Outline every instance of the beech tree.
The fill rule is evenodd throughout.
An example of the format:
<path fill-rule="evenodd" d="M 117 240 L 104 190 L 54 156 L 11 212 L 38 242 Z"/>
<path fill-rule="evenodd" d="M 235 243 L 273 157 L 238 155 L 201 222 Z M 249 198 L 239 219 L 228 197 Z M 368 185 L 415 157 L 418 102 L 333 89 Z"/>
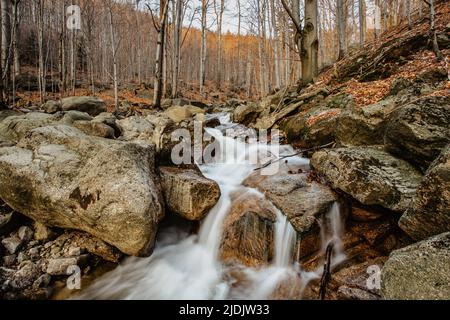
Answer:
<path fill-rule="evenodd" d="M 318 75 L 318 30 L 317 26 L 318 12 L 317 0 L 305 0 L 304 13 L 304 27 L 302 27 L 300 19 L 300 11 L 298 1 L 292 1 L 292 8 L 288 5 L 286 0 L 281 0 L 283 6 L 294 24 L 296 32 L 295 38 L 301 61 L 302 69 L 302 80 L 304 84 L 312 82 L 314 77 Z"/>

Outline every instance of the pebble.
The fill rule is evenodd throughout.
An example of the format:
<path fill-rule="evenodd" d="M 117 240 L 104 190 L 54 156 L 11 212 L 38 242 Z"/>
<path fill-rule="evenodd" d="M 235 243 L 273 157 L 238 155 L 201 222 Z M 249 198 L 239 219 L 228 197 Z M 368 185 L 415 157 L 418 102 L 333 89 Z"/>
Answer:
<path fill-rule="evenodd" d="M 19 248 L 22 244 L 22 240 L 20 239 L 16 236 L 11 236 L 13 237 L 9 237 L 2 240 L 2 244 L 5 248 L 10 254 L 15 254 Z"/>
<path fill-rule="evenodd" d="M 30 242 L 33 237 L 34 233 L 32 229 L 30 227 L 26 226 L 23 226 L 19 228 L 18 233 L 19 239 L 20 239 L 24 242 Z"/>

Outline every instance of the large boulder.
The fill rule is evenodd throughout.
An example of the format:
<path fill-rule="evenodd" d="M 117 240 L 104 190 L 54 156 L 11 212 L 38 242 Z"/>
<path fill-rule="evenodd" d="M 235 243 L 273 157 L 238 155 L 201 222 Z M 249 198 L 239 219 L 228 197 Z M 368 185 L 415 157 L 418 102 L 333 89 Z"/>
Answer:
<path fill-rule="evenodd" d="M 22 115 L 10 116 L 6 118 L 0 122 L 0 139 L 12 141 L 17 142 L 33 129 L 38 128 L 36 127 L 46 126 L 59 120 L 62 118 L 62 115 L 53 115 L 41 113 L 34 113 L 30 113 Z"/>
<path fill-rule="evenodd" d="M 192 113 L 190 112 L 188 108 L 184 107 L 174 106 L 172 106 L 165 111 L 165 115 L 170 118 L 173 122 L 178 123 L 179 123 L 192 117 Z"/>
<path fill-rule="evenodd" d="M 78 120 L 73 123 L 73 126 L 88 135 L 96 136 L 104 138 L 114 139 L 115 135 L 115 133 L 114 129 L 106 124 L 101 122 L 95 121 Z"/>
<path fill-rule="evenodd" d="M 386 150 L 416 165 L 424 171 L 425 171 L 434 159 L 439 155 L 441 151 L 450 141 L 450 97 L 437 97 L 424 97 L 406 105 L 393 113 L 387 125 L 384 137 L 384 142 Z"/>
<path fill-rule="evenodd" d="M 286 134 L 289 141 L 294 143 L 299 146 L 308 148 L 311 147 L 323 145 L 335 141 L 335 132 L 341 110 L 342 109 L 336 108 L 330 109 L 322 107 L 317 107 L 289 118 L 281 123 L 280 127 Z"/>
<path fill-rule="evenodd" d="M 261 175 L 258 173 L 253 174 L 244 181 L 244 185 L 255 188 L 264 194 L 282 213 L 286 215 L 292 225 L 297 232 L 301 250 L 298 257 L 301 258 L 312 253 L 320 248 L 320 220 L 326 215 L 337 198 L 334 192 L 328 187 L 315 182 L 309 182 L 306 173 L 288 173 L 281 170 L 279 174 L 267 176 Z"/>
<path fill-rule="evenodd" d="M 389 258 L 386 262 L 381 273 L 381 295 L 383 299 L 418 300 L 446 300 L 450 299 L 450 232 L 447 232 L 401 249 L 392 252 Z"/>
<path fill-rule="evenodd" d="M 142 256 L 150 254 L 154 243 L 157 225 L 163 216 L 163 203 L 160 189 L 154 169 L 154 147 L 150 145 L 141 145 L 89 136 L 72 127 L 60 125 L 32 129 L 16 146 L 0 148 L 0 196 L 10 207 L 39 222 L 51 226 L 85 231 L 116 247 L 126 254 Z"/>
<path fill-rule="evenodd" d="M 104 101 L 98 98 L 94 97 L 82 96 L 77 97 L 69 97 L 61 99 L 61 109 L 64 111 L 75 110 L 88 113 L 93 116 L 99 115 L 101 113 L 107 111 L 106 105 Z"/>
<path fill-rule="evenodd" d="M 244 125 L 248 125 L 254 122 L 258 116 L 261 112 L 261 108 L 255 103 L 249 103 L 247 104 L 241 104 L 236 107 L 233 112 L 233 116 L 232 117 L 234 122 L 239 123 Z"/>
<path fill-rule="evenodd" d="M 138 140 L 149 141 L 152 139 L 154 131 L 154 125 L 145 118 L 137 116 L 132 116 L 116 121 L 121 130 L 122 134 L 121 139 L 127 141 L 134 141 Z"/>
<path fill-rule="evenodd" d="M 440 155 L 433 163 L 426 173 L 424 178 L 417 191 L 417 195 L 411 208 L 406 211 L 399 220 L 399 225 L 408 235 L 417 240 L 421 240 L 441 233 L 450 231 L 450 146 L 447 146 Z"/>
<path fill-rule="evenodd" d="M 220 249 L 220 256 L 223 261 L 231 263 L 236 260 L 246 265 L 254 266 L 268 263 L 272 260 L 274 251 L 274 225 L 277 219 L 273 206 L 270 202 L 258 195 L 247 190 L 243 190 L 233 194 L 231 208 L 223 223 L 223 231 Z"/>
<path fill-rule="evenodd" d="M 405 161 L 394 157 L 380 148 L 370 147 L 353 147 L 349 148 L 343 148 L 324 150 L 314 153 L 310 163 L 321 175 L 325 176 L 326 179 L 334 189 L 339 189 L 350 195 L 362 203 L 368 205 L 378 205 L 394 211 L 403 212 L 410 206 L 411 201 L 422 178 L 421 173 L 417 171 L 414 167 Z"/>
<path fill-rule="evenodd" d="M 379 145 L 383 143 L 384 131 L 386 127 L 386 120 L 394 109 L 403 102 L 404 98 L 396 97 L 388 97 L 388 98 L 367 106 L 360 107 L 354 106 L 345 110 L 340 116 L 337 122 L 336 131 L 336 140 L 340 145 L 347 146 L 372 145 Z"/>
<path fill-rule="evenodd" d="M 178 214 L 182 217 L 189 220 L 201 220 L 217 202 L 220 196 L 220 190 L 218 185 L 215 181 L 205 178 L 201 173 L 191 169 L 182 169 L 174 167 L 160 167 L 161 183 L 167 207 L 173 212 Z"/>

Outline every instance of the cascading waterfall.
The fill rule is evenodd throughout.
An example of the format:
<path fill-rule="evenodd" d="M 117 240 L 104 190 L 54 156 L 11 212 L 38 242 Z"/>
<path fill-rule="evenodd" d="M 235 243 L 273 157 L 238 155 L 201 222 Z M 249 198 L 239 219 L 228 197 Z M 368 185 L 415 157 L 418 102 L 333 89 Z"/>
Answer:
<path fill-rule="evenodd" d="M 271 145 L 257 142 L 249 143 L 224 135 L 220 129 L 206 128 L 207 132 L 219 143 L 221 151 L 215 163 L 200 164 L 199 168 L 205 176 L 217 182 L 221 190 L 221 197 L 202 224 L 198 235 L 189 235 L 173 228 L 161 232 L 153 255 L 148 258 L 129 257 L 118 267 L 100 278 L 82 292 L 76 299 L 228 299 L 232 298 L 249 299 L 269 299 L 280 283 L 292 277 L 297 279 L 300 274 L 302 279 L 311 279 L 319 275 L 308 273 L 300 273 L 297 266 L 292 263 L 292 253 L 296 240 L 296 233 L 286 216 L 273 206 L 277 219 L 275 226 L 275 245 L 274 260 L 271 265 L 259 269 L 243 268 L 250 283 L 244 288 L 232 291 L 230 285 L 224 278 L 224 267 L 217 258 L 222 234 L 222 224 L 231 207 L 231 194 L 240 188 L 243 180 L 252 173 L 257 164 L 249 162 L 249 155 L 260 153 L 270 153 Z M 229 115 L 219 116 L 223 129 L 229 126 L 237 126 L 229 123 Z M 292 154 L 294 150 L 289 146 L 281 146 L 281 153 Z M 306 159 L 297 157 L 292 159 L 293 162 L 308 163 Z M 335 224 L 336 238 L 340 233 L 338 224 Z M 329 215 L 333 222 L 335 213 Z M 259 191 L 253 191 L 264 197 Z M 336 212 L 339 216 L 339 207 Z"/>

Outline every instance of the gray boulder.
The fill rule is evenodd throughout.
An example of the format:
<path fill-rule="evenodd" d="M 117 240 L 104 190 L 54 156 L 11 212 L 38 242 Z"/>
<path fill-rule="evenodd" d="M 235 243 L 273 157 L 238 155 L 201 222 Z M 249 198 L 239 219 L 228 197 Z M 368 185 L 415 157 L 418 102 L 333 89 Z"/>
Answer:
<path fill-rule="evenodd" d="M 82 230 L 95 236 L 116 247 L 123 252 L 132 255 L 149 255 L 152 249 L 158 222 L 163 218 L 163 204 L 159 184 L 154 172 L 154 147 L 150 145 L 141 145 L 89 136 L 72 127 L 60 125 L 34 129 L 14 147 L 0 148 L 0 197 L 13 209 L 33 219 L 49 226 Z"/>
<path fill-rule="evenodd" d="M 431 236 L 450 231 L 450 146 L 447 146 L 439 157 L 433 163 L 428 170 L 417 191 L 417 195 L 411 208 L 406 211 L 399 220 L 399 225 L 408 235 L 417 240 L 422 240 Z"/>
<path fill-rule="evenodd" d="M 447 232 L 401 249 L 395 251 L 391 253 L 382 270 L 381 277 L 381 295 L 383 299 L 416 300 L 450 300 L 450 232 Z"/>
<path fill-rule="evenodd" d="M 392 115 L 387 125 L 384 137 L 384 143 L 387 151 L 400 157 L 416 165 L 424 171 L 425 171 L 434 159 L 439 155 L 441 151 L 450 141 L 450 97 L 440 97 L 427 97 L 421 98 L 395 111 Z"/>
<path fill-rule="evenodd" d="M 349 148 L 343 148 L 324 150 L 314 153 L 310 164 L 322 175 L 323 175 L 334 189 L 339 189 L 350 195 L 362 203 L 368 205 L 379 205 L 394 211 L 403 212 L 409 207 L 422 177 L 421 173 L 411 165 L 405 161 L 394 157 L 380 148 L 370 147 L 353 147 Z"/>
<path fill-rule="evenodd" d="M 201 173 L 191 169 L 182 169 L 174 167 L 160 167 L 161 183 L 167 207 L 172 211 L 189 220 L 201 220 L 217 202 L 220 196 L 220 190 L 218 185 L 215 181 L 205 178 Z"/>
<path fill-rule="evenodd" d="M 61 107 L 63 111 L 75 110 L 83 112 L 86 112 L 91 115 L 94 116 L 98 115 L 103 112 L 107 112 L 105 101 L 95 97 L 81 96 L 79 97 L 71 97 L 65 98 L 61 100 Z"/>

